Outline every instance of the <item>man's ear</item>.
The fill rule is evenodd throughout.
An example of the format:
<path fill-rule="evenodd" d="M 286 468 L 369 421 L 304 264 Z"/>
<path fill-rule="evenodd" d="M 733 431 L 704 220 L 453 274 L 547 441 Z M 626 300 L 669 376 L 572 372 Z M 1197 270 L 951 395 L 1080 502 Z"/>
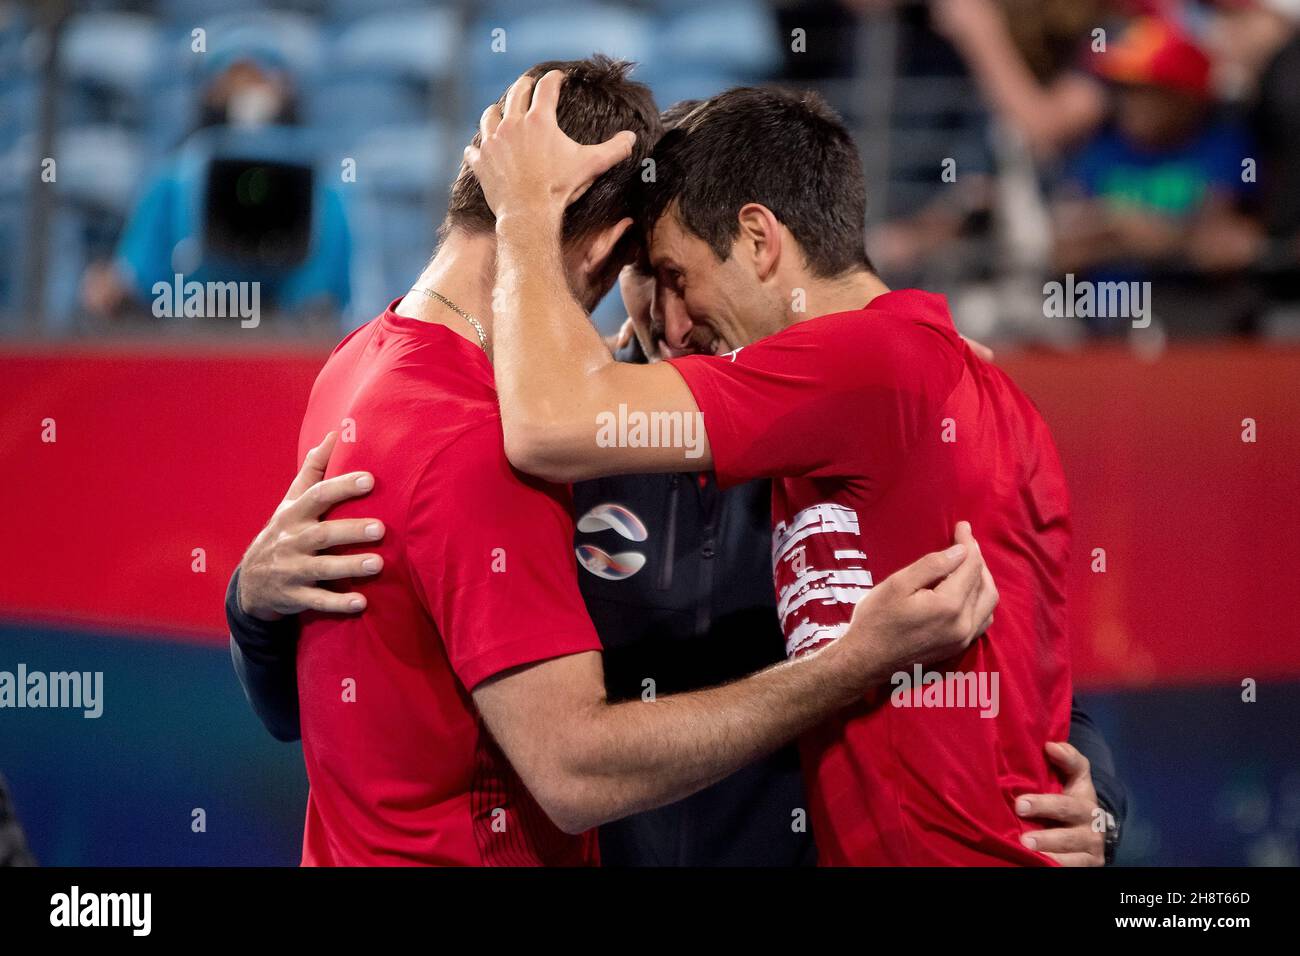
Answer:
<path fill-rule="evenodd" d="M 633 220 L 628 216 L 613 225 L 593 234 L 587 243 L 581 264 L 583 274 L 590 279 L 604 274 L 610 264 L 609 258 L 633 224 Z M 624 263 L 618 263 L 620 269 Z"/>
<path fill-rule="evenodd" d="M 752 256 L 757 276 L 762 281 L 774 274 L 780 261 L 782 246 L 782 232 L 781 225 L 771 210 L 759 203 L 748 203 L 738 212 L 739 228 L 738 239 Z"/>

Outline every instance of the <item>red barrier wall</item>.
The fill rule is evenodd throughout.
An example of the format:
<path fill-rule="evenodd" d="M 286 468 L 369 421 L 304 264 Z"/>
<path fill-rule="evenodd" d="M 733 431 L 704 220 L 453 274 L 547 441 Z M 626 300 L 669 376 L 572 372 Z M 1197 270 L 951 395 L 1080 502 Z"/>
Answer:
<path fill-rule="evenodd" d="M 1071 593 L 1077 683 L 1084 686 L 1300 677 L 1300 625 L 1296 625 L 1294 576 L 1300 561 L 1300 424 L 1297 415 L 1300 352 L 1241 347 L 1175 349 L 1153 363 L 1107 347 L 1073 355 L 1003 355 L 998 359 L 1040 405 L 1056 436 L 1072 490 L 1076 528 Z M 326 352 L 206 350 L 197 355 L 162 347 L 123 346 L 109 349 L 0 350 L 0 474 L 0 525 L 9 535 L 0 555 L 0 616 L 139 633 L 162 633 L 218 643 L 224 639 L 221 605 L 226 577 L 293 474 L 297 429 L 312 380 Z M 1242 442 L 1244 418 L 1257 422 L 1257 442 Z M 192 571 L 194 548 L 205 549 L 206 573 Z M 1105 549 L 1105 573 L 1091 570 L 1096 548 Z M 54 420 L 56 442 L 42 442 L 44 420 Z"/>

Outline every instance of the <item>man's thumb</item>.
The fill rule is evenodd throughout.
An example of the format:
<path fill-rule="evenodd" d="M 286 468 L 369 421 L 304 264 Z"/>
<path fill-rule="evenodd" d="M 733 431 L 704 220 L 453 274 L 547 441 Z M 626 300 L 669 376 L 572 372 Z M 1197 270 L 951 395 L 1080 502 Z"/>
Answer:
<path fill-rule="evenodd" d="M 1067 742 L 1059 742 L 1053 741 L 1047 743 L 1045 748 L 1048 756 L 1052 763 L 1065 774 L 1067 782 L 1088 774 L 1090 769 L 1088 759 L 1073 746 Z"/>
<path fill-rule="evenodd" d="M 337 431 L 330 431 L 318 445 L 308 451 L 299 471 L 286 494 L 286 499 L 295 500 L 314 484 L 323 478 L 338 436 Z"/>
<path fill-rule="evenodd" d="M 625 130 L 616 134 L 605 142 L 589 148 L 590 152 L 589 173 L 594 178 L 630 156 L 636 144 L 636 136 L 633 132 Z"/>
<path fill-rule="evenodd" d="M 901 570 L 896 575 L 909 593 L 933 586 L 951 574 L 960 567 L 967 554 L 967 547 L 963 544 L 957 543 L 943 551 L 929 553 Z"/>

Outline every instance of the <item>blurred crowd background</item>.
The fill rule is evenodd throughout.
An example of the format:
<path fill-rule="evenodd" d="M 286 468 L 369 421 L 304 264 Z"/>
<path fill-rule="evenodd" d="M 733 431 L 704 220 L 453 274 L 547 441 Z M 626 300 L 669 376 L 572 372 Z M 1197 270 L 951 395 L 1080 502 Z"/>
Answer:
<path fill-rule="evenodd" d="M 887 282 L 947 292 L 964 332 L 991 340 L 1070 344 L 1092 336 L 1134 335 L 1129 317 L 1076 318 L 1046 314 L 1043 284 L 1065 277 L 1152 282 L 1154 321 L 1147 338 L 1300 335 L 1300 0 L 637 0 L 631 3 L 578 0 L 273 0 L 50 0 L 32 4 L 0 2 L 0 335 L 33 337 L 214 332 L 238 322 L 157 317 L 152 286 L 163 279 L 257 280 L 266 321 L 253 335 L 334 337 L 368 319 L 412 282 L 433 247 L 450 180 L 483 107 L 534 61 L 604 52 L 632 60 L 663 106 L 740 84 L 773 83 L 818 89 L 855 129 L 870 184 L 868 250 Z M 622 307 L 611 299 L 597 313 L 604 326 L 617 324 Z"/>

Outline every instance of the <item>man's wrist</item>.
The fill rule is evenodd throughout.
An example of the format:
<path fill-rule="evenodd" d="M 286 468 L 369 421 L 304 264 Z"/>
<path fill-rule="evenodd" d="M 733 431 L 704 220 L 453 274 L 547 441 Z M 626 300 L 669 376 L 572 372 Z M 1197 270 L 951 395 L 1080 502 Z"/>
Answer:
<path fill-rule="evenodd" d="M 855 647 L 853 643 L 862 641 L 861 636 L 846 635 L 830 642 L 815 653 L 819 665 L 824 668 L 825 678 L 830 690 L 830 696 L 844 706 L 853 702 L 876 686 L 887 681 L 889 670 L 885 662 L 877 659 L 869 647 Z"/>
<path fill-rule="evenodd" d="M 244 592 L 244 579 L 241 571 L 236 589 L 236 607 L 243 616 L 267 623 L 273 623 L 282 619 L 283 615 L 276 612 L 259 608 L 250 608 L 245 599 Z"/>
<path fill-rule="evenodd" d="M 246 658 L 259 662 L 279 658 L 283 653 L 282 648 L 297 639 L 297 622 L 295 617 L 284 617 L 274 621 L 267 621 L 250 615 L 241 607 L 238 595 L 241 572 L 237 567 L 226 589 L 225 606 L 226 619 L 232 636 Z"/>
<path fill-rule="evenodd" d="M 562 229 L 564 206 L 544 201 L 536 202 L 503 208 L 497 213 L 496 224 L 496 231 L 498 238 L 506 239 L 537 238 L 558 239 Z"/>
<path fill-rule="evenodd" d="M 1103 855 L 1104 865 L 1113 865 L 1116 857 L 1121 835 L 1120 824 L 1115 816 L 1104 802 L 1098 801 L 1103 813 L 1106 826 L 1103 835 Z"/>

